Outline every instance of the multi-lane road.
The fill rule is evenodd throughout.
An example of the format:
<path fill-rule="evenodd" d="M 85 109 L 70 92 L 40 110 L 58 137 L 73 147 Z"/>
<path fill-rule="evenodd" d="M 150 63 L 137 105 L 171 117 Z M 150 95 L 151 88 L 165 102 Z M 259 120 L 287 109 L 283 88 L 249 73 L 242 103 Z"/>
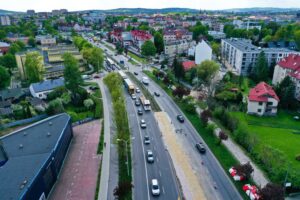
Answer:
<path fill-rule="evenodd" d="M 133 100 L 126 90 L 125 92 L 126 98 L 127 110 L 132 137 L 134 138 L 132 141 L 132 149 L 133 183 L 134 181 L 133 195 L 135 200 L 143 199 L 144 200 L 149 200 L 154 198 L 151 192 L 151 179 L 157 179 L 159 183 L 160 188 L 160 192 L 159 199 L 172 200 L 177 200 L 179 196 L 178 186 L 176 180 L 173 169 L 172 163 L 167 153 L 161 138 L 161 134 L 155 119 L 152 111 L 143 111 L 143 115 L 137 115 L 137 109 L 142 107 L 142 105 L 138 106 L 135 105 Z M 148 163 L 146 157 L 146 150 L 152 150 L 154 155 L 154 163 Z M 144 119 L 147 125 L 147 127 L 143 129 L 140 126 L 140 119 Z M 150 136 L 150 144 L 144 144 L 144 136 Z M 137 97 L 142 94 L 137 93 Z"/>
<path fill-rule="evenodd" d="M 163 144 L 159 129 L 152 112 L 144 113 L 143 117 L 137 115 L 137 109 L 131 97 L 126 92 L 126 99 L 128 115 L 133 139 L 132 142 L 132 149 L 133 171 L 134 191 L 133 196 L 135 200 L 142 199 L 152 199 L 150 184 L 153 178 L 158 179 L 161 187 L 161 199 L 175 200 L 178 199 L 179 191 L 175 176 L 169 156 Z M 176 116 L 179 114 L 184 115 L 171 98 L 154 82 L 150 80 L 150 84 L 147 87 L 150 93 L 159 92 L 161 95 L 155 98 L 162 110 L 168 114 L 172 121 L 176 129 L 181 129 L 184 134 L 180 137 L 190 158 L 192 166 L 200 181 L 207 199 L 212 199 L 237 200 L 242 199 L 235 187 L 217 160 L 209 149 L 204 155 L 200 155 L 193 146 L 200 141 L 204 142 L 191 123 L 187 120 L 182 124 L 177 121 Z M 135 71 L 139 73 L 137 77 L 140 81 L 144 75 L 141 68 L 130 63 L 125 56 L 121 55 L 115 56 L 112 51 L 102 44 L 96 45 L 104 50 L 117 61 L 124 60 L 126 66 L 131 72 Z M 155 160 L 153 164 L 148 164 L 146 160 L 145 153 L 149 148 L 154 152 Z M 147 123 L 147 127 L 144 131 L 139 127 L 139 122 L 141 118 L 145 119 Z M 149 135 L 151 140 L 151 145 L 144 145 L 143 140 L 145 135 Z"/>

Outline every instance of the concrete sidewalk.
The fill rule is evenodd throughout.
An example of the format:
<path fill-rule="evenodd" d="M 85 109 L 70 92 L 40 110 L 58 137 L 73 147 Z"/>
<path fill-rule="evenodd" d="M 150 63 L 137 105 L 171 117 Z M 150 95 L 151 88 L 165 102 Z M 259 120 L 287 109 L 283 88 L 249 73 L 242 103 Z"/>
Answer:
<path fill-rule="evenodd" d="M 225 146 L 240 163 L 245 163 L 250 162 L 254 170 L 253 175 L 252 177 L 255 183 L 260 187 L 264 187 L 269 181 L 265 175 L 263 173 L 256 165 L 245 153 L 238 144 L 236 144 L 229 136 L 227 140 L 223 140 L 222 142 Z M 214 133 L 218 138 L 218 135 L 221 130 L 219 127 L 217 127 Z M 202 111 L 199 107 L 196 110 L 199 116 Z M 215 123 L 210 120 L 209 123 Z"/>

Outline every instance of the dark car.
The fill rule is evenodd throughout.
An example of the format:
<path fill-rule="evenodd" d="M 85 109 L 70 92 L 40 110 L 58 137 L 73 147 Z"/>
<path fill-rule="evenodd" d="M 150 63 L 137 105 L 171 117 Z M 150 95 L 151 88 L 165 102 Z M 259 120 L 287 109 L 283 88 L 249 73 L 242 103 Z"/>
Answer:
<path fill-rule="evenodd" d="M 137 111 L 138 115 L 143 115 L 143 112 L 141 108 L 140 107 Z"/>
<path fill-rule="evenodd" d="M 90 86 L 89 89 L 92 90 L 96 90 L 100 88 L 97 86 Z"/>
<path fill-rule="evenodd" d="M 200 153 L 204 154 L 206 151 L 206 149 L 203 143 L 201 142 L 200 142 L 195 145 L 195 146 Z"/>
<path fill-rule="evenodd" d="M 99 75 L 95 75 L 94 78 L 97 79 L 95 78 L 100 78 L 100 76 Z"/>
<path fill-rule="evenodd" d="M 134 72 L 134 75 L 138 75 L 138 72 Z"/>
<path fill-rule="evenodd" d="M 184 121 L 184 117 L 181 115 L 177 115 L 177 118 L 179 122 L 183 123 Z"/>
<path fill-rule="evenodd" d="M 150 137 L 146 135 L 145 137 L 144 135 L 144 144 L 150 144 Z"/>
<path fill-rule="evenodd" d="M 158 97 L 161 95 L 157 92 L 154 92 L 154 95 Z"/>

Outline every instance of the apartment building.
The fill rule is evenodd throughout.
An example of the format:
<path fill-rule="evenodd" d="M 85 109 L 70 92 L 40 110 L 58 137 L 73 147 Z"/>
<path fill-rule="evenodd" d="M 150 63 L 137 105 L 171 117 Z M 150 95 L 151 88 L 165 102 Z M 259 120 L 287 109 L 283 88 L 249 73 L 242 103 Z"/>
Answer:
<path fill-rule="evenodd" d="M 268 65 L 275 64 L 281 60 L 282 58 L 286 57 L 291 54 L 299 54 L 298 52 L 285 48 L 263 48 L 255 46 L 251 43 L 251 40 L 238 38 L 231 38 L 227 39 L 222 39 L 221 44 L 221 53 L 223 62 L 228 69 L 234 72 L 239 75 L 249 75 L 253 69 L 256 64 L 259 53 L 263 51 L 265 53 Z"/>
<path fill-rule="evenodd" d="M 37 35 L 35 38 L 36 42 L 41 44 L 43 46 L 51 46 L 56 45 L 56 38 L 49 35 Z"/>
<path fill-rule="evenodd" d="M 283 58 L 280 62 L 279 61 L 275 67 L 273 75 L 272 84 L 275 85 L 279 84 L 285 77 L 289 76 L 294 83 L 295 87 L 295 98 L 300 101 L 300 55 L 299 55 L 292 54 L 285 58 Z"/>
<path fill-rule="evenodd" d="M 234 26 L 240 29 L 244 29 L 248 30 L 256 28 L 256 29 L 261 30 L 261 25 L 260 21 L 254 20 L 249 20 L 245 21 L 239 20 L 234 20 L 233 23 Z"/>
<path fill-rule="evenodd" d="M 164 42 L 169 42 L 179 40 L 184 40 L 191 41 L 192 39 L 193 34 L 187 30 L 185 29 L 165 29 L 163 33 L 163 36 Z"/>
<path fill-rule="evenodd" d="M 7 15 L 1 15 L 0 18 L 0 22 L 2 26 L 10 26 L 11 24 L 11 20 L 9 16 Z"/>

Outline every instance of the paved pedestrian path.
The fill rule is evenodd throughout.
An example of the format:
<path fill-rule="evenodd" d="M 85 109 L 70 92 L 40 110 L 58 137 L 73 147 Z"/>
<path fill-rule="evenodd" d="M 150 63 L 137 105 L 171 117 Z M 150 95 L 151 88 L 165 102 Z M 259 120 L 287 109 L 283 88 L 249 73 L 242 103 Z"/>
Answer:
<path fill-rule="evenodd" d="M 185 149 L 179 141 L 175 133 L 175 128 L 171 125 L 170 120 L 168 116 L 165 112 L 157 112 L 154 114 L 160 129 L 161 130 L 164 143 L 172 159 L 176 174 L 180 181 L 182 189 L 185 199 L 194 200 L 205 200 L 206 198 L 204 194 L 203 189 L 198 181 L 198 178 L 194 172 L 190 162 L 189 158 Z"/>
<path fill-rule="evenodd" d="M 250 162 L 254 170 L 252 178 L 257 185 L 257 186 L 264 187 L 269 181 L 262 171 L 262 170 L 257 167 L 255 163 L 251 160 L 241 148 L 238 144 L 236 144 L 229 136 L 228 139 L 224 141 L 224 139 L 222 142 L 224 145 L 232 154 L 240 163 L 245 163 Z M 218 126 L 214 132 L 217 137 L 218 135 L 221 130 Z M 203 111 L 198 107 L 196 110 L 199 115 Z M 215 123 L 210 120 L 209 123 Z"/>

